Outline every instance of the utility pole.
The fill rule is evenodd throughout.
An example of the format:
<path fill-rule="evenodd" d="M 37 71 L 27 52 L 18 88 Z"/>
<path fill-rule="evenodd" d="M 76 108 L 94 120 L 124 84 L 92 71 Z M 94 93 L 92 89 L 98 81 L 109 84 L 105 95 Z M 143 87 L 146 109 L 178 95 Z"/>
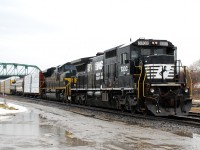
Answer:
<path fill-rule="evenodd" d="M 4 92 L 3 91 L 3 97 L 4 103 L 6 106 L 6 100 Z"/>

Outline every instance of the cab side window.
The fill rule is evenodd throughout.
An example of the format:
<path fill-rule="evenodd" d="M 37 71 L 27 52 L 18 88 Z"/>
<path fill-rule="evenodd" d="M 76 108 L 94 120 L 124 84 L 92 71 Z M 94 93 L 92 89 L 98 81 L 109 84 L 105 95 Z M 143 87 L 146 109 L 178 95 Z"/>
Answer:
<path fill-rule="evenodd" d="M 138 58 L 138 51 L 134 50 L 132 51 L 131 52 L 131 59 L 133 59 L 133 60 L 137 58 Z"/>
<path fill-rule="evenodd" d="M 126 60 L 128 60 L 127 53 L 122 53 L 121 56 L 121 64 L 126 64 L 127 63 Z"/>

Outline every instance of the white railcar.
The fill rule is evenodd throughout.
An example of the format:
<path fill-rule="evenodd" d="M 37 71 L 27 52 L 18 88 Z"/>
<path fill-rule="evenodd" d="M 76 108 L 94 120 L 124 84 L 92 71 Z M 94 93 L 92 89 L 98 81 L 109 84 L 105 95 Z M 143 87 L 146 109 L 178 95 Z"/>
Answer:
<path fill-rule="evenodd" d="M 37 71 L 32 74 L 30 74 L 24 77 L 24 94 L 27 95 L 40 95 L 40 87 L 43 85 L 41 85 L 43 80 L 43 76 L 41 72 L 39 71 Z"/>

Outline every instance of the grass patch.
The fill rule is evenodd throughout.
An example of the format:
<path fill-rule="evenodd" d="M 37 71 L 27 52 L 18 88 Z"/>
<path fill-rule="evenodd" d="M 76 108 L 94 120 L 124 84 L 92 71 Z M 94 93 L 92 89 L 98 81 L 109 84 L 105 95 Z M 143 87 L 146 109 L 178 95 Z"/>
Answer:
<path fill-rule="evenodd" d="M 6 109 L 9 110 L 19 110 L 13 107 L 9 107 L 8 105 L 4 104 L 0 104 L 0 108 Z"/>

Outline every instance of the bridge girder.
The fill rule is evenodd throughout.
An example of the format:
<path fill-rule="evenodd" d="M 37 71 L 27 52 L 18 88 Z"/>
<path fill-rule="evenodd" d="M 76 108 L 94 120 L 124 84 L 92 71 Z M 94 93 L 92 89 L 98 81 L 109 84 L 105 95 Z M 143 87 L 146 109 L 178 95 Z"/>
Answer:
<path fill-rule="evenodd" d="M 0 79 L 3 79 L 8 78 L 12 76 L 18 76 L 22 77 L 26 75 L 30 74 L 38 70 L 40 71 L 39 67 L 38 67 L 34 65 L 21 64 L 15 63 L 0 63 Z"/>

